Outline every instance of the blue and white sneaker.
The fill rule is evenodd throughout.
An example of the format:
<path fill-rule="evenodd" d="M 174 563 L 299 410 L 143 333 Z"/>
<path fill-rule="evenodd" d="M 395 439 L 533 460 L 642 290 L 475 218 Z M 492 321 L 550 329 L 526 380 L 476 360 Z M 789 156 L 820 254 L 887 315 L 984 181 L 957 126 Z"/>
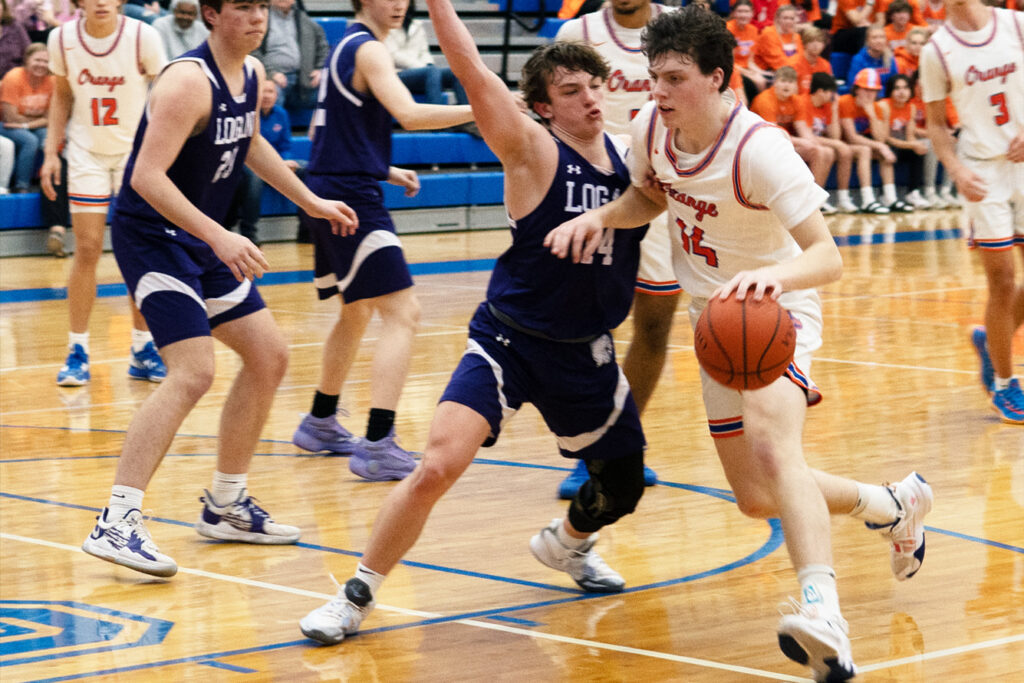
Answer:
<path fill-rule="evenodd" d="M 417 464 L 412 454 L 399 446 L 396 440 L 394 427 L 387 436 L 377 441 L 368 441 L 363 438 L 355 438 L 355 448 L 349 461 L 349 470 L 363 479 L 374 481 L 400 480 L 412 473 Z"/>
<path fill-rule="evenodd" d="M 294 433 L 292 439 L 292 443 L 300 448 L 314 453 L 326 451 L 332 454 L 345 455 L 351 455 L 355 449 L 356 445 L 355 438 L 349 431 L 339 424 L 335 416 L 317 418 L 307 413 Z"/>
<path fill-rule="evenodd" d="M 973 328 L 971 338 L 973 344 L 979 357 L 981 366 L 980 376 L 982 384 L 990 397 L 994 392 L 994 369 L 987 348 L 987 334 L 985 328 L 981 326 L 977 326 Z"/>
<path fill-rule="evenodd" d="M 144 525 L 141 511 L 132 508 L 122 519 L 115 521 L 108 520 L 109 508 L 104 508 L 92 532 L 82 544 L 83 551 L 98 558 L 148 574 L 161 577 L 169 577 L 175 575 L 178 568 L 174 560 L 160 552 Z"/>
<path fill-rule="evenodd" d="M 307 614 L 300 622 L 300 628 L 303 634 L 312 639 L 325 644 L 338 644 L 347 636 L 357 632 L 361 623 L 376 605 L 368 585 L 356 577 L 349 579 L 343 587 L 339 585 L 338 593 L 331 601 Z M 332 580 L 337 584 L 336 579 L 332 576 Z"/>
<path fill-rule="evenodd" d="M 75 343 L 72 347 L 63 367 L 59 371 L 57 377 L 57 384 L 60 386 L 83 386 L 89 382 L 91 378 L 89 367 L 89 358 L 83 346 Z"/>
<path fill-rule="evenodd" d="M 210 493 L 204 490 L 205 496 L 198 499 L 205 504 L 200 517 L 194 527 L 200 535 L 215 539 L 256 544 L 292 544 L 298 541 L 301 535 L 300 530 L 296 527 L 275 523 L 270 517 L 244 489 L 240 494 L 237 500 L 225 506 L 217 505 Z"/>
<path fill-rule="evenodd" d="M 130 378 L 159 383 L 166 377 L 167 369 L 154 344 L 151 340 L 138 352 L 132 350 L 128 372 Z"/>
<path fill-rule="evenodd" d="M 560 499 L 569 500 L 573 499 L 581 486 L 589 479 L 590 475 L 584 460 L 578 460 L 574 470 L 560 483 L 558 493 Z M 658 478 L 654 470 L 646 465 L 644 467 L 644 480 L 645 486 L 653 486 L 657 484 Z"/>
<path fill-rule="evenodd" d="M 923 477 L 916 472 L 912 472 L 903 480 L 894 484 L 887 485 L 887 489 L 898 505 L 898 517 L 894 522 L 882 525 L 864 523 L 868 528 L 877 530 L 891 542 L 890 553 L 890 564 L 894 576 L 901 581 L 911 578 L 916 574 L 922 565 L 925 554 L 925 534 L 924 517 L 931 511 L 934 498 L 933 490 Z"/>
<path fill-rule="evenodd" d="M 788 658 L 811 669 L 814 680 L 818 682 L 837 683 L 851 679 L 856 675 L 856 667 L 853 661 L 848 633 L 848 624 L 840 615 L 834 615 L 826 618 L 820 615 L 817 608 L 812 605 L 798 605 L 794 614 L 783 615 L 778 627 L 778 641 L 781 650 Z"/>
<path fill-rule="evenodd" d="M 1002 421 L 1011 424 L 1024 424 L 1024 394 L 1017 378 L 1012 378 L 1007 389 L 993 392 L 991 405 L 1000 415 Z"/>

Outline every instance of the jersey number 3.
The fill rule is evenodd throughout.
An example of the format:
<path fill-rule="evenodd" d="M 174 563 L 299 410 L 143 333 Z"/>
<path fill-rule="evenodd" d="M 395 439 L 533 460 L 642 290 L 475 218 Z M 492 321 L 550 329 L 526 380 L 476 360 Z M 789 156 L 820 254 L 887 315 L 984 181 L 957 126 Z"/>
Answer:
<path fill-rule="evenodd" d="M 119 121 L 117 117 L 117 102 L 116 98 L 92 98 L 91 103 L 92 126 L 114 126 L 118 125 Z"/>
<path fill-rule="evenodd" d="M 989 96 L 990 104 L 997 109 L 998 113 L 995 115 L 994 120 L 997 125 L 1001 126 L 1007 123 L 1010 118 L 1006 102 L 1006 97 L 1004 92 L 1000 92 Z"/>

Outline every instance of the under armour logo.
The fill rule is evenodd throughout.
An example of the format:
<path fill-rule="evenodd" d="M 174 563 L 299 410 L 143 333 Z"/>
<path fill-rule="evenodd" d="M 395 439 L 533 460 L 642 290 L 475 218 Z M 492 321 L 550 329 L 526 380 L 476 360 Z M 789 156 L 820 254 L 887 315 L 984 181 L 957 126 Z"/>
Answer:
<path fill-rule="evenodd" d="M 577 165 L 569 164 L 567 166 L 567 174 L 581 174 L 582 172 L 581 166 Z"/>
<path fill-rule="evenodd" d="M 498 334 L 495 338 L 498 342 L 502 344 L 506 347 L 508 347 L 510 343 L 510 340 L 502 334 Z"/>
<path fill-rule="evenodd" d="M 165 233 L 171 236 L 176 236 L 176 230 L 168 228 L 164 228 Z"/>
<path fill-rule="evenodd" d="M 219 107 L 219 111 L 223 112 L 227 110 L 227 105 L 224 103 L 220 103 Z"/>

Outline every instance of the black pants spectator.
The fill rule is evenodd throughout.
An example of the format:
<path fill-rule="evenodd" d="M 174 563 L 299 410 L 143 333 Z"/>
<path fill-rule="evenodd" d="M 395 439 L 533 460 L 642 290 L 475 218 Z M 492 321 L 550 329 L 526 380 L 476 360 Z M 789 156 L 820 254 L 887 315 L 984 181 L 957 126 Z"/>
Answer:
<path fill-rule="evenodd" d="M 896 165 L 897 169 L 901 166 L 907 168 L 907 191 L 910 192 L 921 189 L 923 181 L 923 171 L 924 157 L 909 149 L 897 148 L 892 149 L 896 155 L 897 159 Z"/>

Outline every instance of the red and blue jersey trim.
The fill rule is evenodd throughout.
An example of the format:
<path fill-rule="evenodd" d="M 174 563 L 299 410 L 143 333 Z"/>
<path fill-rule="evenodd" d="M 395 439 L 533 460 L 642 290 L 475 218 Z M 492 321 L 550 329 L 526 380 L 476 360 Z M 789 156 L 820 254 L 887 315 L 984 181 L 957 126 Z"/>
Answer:
<path fill-rule="evenodd" d="M 680 168 L 675 154 L 672 149 L 671 138 L 671 129 L 667 130 L 665 137 L 664 150 L 667 158 L 678 176 L 683 177 L 691 177 L 698 174 L 710 165 L 720 148 L 734 120 L 741 109 L 741 105 L 737 102 L 729 116 L 726 123 L 712 147 L 702 160 L 694 166 L 688 169 Z"/>
<path fill-rule="evenodd" d="M 656 282 L 638 279 L 636 284 L 635 291 L 653 295 L 668 295 L 677 293 L 683 290 L 677 281 Z"/>
<path fill-rule="evenodd" d="M 733 185 L 734 195 L 739 204 L 746 208 L 754 210 L 767 210 L 767 206 L 755 204 L 747 199 L 743 192 L 740 174 L 740 165 L 741 153 L 744 146 L 753 134 L 757 131 L 763 128 L 772 127 L 779 128 L 778 126 L 766 122 L 762 122 L 754 125 L 746 132 L 740 141 L 734 154 L 732 179 Z"/>

